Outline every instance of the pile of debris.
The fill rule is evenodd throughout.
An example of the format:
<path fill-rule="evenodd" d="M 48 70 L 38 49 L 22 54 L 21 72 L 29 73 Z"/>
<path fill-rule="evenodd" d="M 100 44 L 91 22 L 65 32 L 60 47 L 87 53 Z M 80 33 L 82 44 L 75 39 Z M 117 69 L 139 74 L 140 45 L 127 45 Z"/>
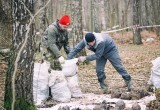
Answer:
<path fill-rule="evenodd" d="M 68 103 L 62 103 L 56 104 L 53 106 L 49 108 L 40 108 L 37 110 L 146 110 L 149 108 L 145 105 L 149 105 L 150 102 L 156 99 L 154 94 L 150 96 L 147 96 L 141 99 L 137 100 L 125 100 L 117 98 L 111 98 L 111 94 L 106 94 L 98 95 L 91 93 L 89 94 L 83 94 L 82 98 L 72 98 L 70 102 Z M 151 110 L 150 108 L 149 110 Z"/>

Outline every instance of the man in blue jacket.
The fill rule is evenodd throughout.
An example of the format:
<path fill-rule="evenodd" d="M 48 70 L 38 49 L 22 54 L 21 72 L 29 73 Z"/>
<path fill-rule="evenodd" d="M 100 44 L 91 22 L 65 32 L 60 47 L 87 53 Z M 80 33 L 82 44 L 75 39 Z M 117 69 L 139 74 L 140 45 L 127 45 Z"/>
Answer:
<path fill-rule="evenodd" d="M 80 56 L 79 59 L 80 62 L 84 62 L 86 60 L 91 61 L 96 60 L 96 71 L 99 83 L 100 83 L 100 87 L 103 89 L 107 89 L 107 85 L 106 85 L 104 80 L 106 79 L 105 73 L 104 70 L 107 60 L 109 60 L 113 66 L 122 77 L 124 79 L 125 83 L 128 88 L 129 92 L 131 89 L 131 85 L 132 85 L 131 81 L 131 77 L 128 73 L 124 66 L 123 65 L 120 57 L 118 51 L 118 49 L 114 41 L 109 35 L 100 33 L 87 33 L 83 39 L 77 44 L 73 50 L 68 54 L 67 59 L 71 59 L 79 52 L 84 48 L 86 47 L 90 50 L 94 52 L 94 54 L 86 56 Z"/>

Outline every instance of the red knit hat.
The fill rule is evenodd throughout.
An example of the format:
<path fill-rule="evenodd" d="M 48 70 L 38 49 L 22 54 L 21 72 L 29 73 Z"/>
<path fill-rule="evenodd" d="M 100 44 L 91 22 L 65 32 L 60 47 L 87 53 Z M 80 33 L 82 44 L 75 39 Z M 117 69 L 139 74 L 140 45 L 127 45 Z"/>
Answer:
<path fill-rule="evenodd" d="M 70 19 L 69 15 L 64 15 L 60 18 L 59 22 L 60 24 L 65 25 L 69 25 L 70 23 Z"/>

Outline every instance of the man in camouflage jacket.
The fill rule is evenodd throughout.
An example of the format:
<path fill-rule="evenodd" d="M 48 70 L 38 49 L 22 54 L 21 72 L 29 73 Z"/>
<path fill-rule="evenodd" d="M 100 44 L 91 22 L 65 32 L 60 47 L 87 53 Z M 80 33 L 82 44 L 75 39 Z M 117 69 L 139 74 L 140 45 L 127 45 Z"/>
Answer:
<path fill-rule="evenodd" d="M 61 70 L 62 68 L 61 69 L 61 64 L 64 63 L 65 59 L 64 58 L 61 54 L 60 50 L 63 46 L 66 53 L 67 54 L 69 53 L 70 49 L 68 39 L 69 39 L 68 37 L 68 33 L 66 28 L 70 25 L 70 17 L 68 15 L 64 15 L 63 17 L 58 20 L 58 19 L 45 30 L 42 40 L 42 44 L 43 50 L 47 50 L 45 51 L 43 51 L 44 60 L 46 60 L 50 62 L 50 69 L 57 70 Z"/>

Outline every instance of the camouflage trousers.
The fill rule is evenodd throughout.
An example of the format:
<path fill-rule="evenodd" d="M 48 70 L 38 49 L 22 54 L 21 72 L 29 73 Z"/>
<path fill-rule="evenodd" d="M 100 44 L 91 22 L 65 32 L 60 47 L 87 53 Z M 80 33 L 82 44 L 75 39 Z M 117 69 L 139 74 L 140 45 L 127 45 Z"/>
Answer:
<path fill-rule="evenodd" d="M 47 62 L 51 62 L 50 63 L 49 73 L 51 70 L 51 69 L 56 70 L 62 70 L 61 64 L 60 63 L 53 53 L 53 52 L 48 49 L 43 49 L 44 51 L 43 52 L 44 60 L 49 61 Z"/>

